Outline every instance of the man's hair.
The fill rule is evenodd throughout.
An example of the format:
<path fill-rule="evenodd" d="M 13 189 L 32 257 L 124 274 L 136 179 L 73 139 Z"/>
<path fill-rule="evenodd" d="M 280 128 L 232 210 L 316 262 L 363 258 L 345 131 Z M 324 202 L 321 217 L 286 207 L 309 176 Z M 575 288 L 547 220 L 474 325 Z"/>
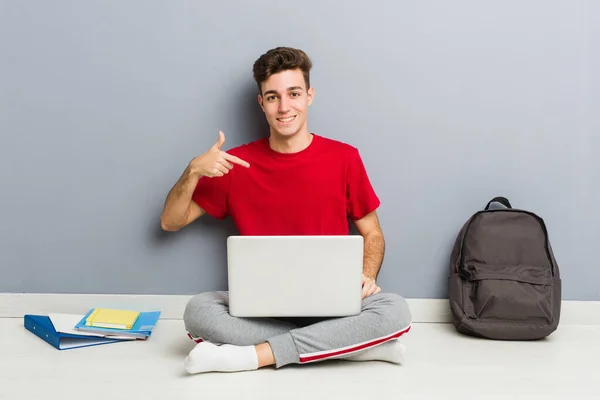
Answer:
<path fill-rule="evenodd" d="M 287 70 L 300 69 L 303 73 L 307 91 L 310 87 L 310 81 L 309 77 L 312 66 L 312 62 L 308 56 L 304 51 L 298 49 L 287 47 L 278 47 L 268 51 L 257 59 L 253 67 L 253 74 L 260 94 L 262 95 L 261 84 L 267 80 L 272 75 Z"/>

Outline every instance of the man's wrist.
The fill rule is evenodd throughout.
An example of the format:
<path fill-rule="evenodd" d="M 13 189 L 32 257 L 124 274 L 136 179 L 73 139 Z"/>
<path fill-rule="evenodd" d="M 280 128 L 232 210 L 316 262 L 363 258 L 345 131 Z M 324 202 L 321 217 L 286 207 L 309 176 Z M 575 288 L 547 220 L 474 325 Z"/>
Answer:
<path fill-rule="evenodd" d="M 185 176 L 188 179 L 199 180 L 202 176 L 202 174 L 200 170 L 196 168 L 195 168 L 191 165 L 189 165 L 186 171 Z"/>

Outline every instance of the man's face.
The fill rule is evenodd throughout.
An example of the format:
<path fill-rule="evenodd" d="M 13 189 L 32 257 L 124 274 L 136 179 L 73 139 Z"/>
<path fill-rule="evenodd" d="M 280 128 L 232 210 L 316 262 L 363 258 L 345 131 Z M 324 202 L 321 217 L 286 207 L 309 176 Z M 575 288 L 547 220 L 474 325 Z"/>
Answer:
<path fill-rule="evenodd" d="M 299 68 L 295 70 L 287 70 L 270 76 L 269 79 L 262 84 L 262 96 L 258 95 L 258 101 L 264 111 L 272 133 L 287 137 L 291 136 L 303 129 L 306 129 L 306 124 L 308 107 L 312 102 L 314 91 L 313 87 L 307 90 L 303 74 Z"/>

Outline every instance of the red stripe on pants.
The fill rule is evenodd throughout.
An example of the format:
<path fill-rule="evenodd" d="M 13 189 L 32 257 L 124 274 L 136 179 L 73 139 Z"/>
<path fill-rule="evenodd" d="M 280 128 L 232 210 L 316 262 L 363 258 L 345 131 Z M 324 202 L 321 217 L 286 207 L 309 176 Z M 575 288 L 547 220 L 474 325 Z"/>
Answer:
<path fill-rule="evenodd" d="M 378 345 L 391 340 L 396 339 L 406 333 L 410 331 L 410 325 L 409 327 L 401 331 L 389 336 L 371 341 L 357 346 L 348 348 L 341 350 L 333 350 L 333 351 L 312 356 L 308 355 L 304 357 L 300 356 L 300 363 L 304 363 L 311 362 L 328 358 L 343 355 L 365 349 Z"/>

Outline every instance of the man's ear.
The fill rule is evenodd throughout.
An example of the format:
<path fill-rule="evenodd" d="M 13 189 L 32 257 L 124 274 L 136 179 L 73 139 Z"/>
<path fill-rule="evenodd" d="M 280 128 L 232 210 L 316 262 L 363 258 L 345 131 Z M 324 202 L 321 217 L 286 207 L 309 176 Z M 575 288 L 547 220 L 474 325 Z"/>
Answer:
<path fill-rule="evenodd" d="M 264 111 L 263 99 L 261 95 L 260 94 L 257 96 L 257 100 L 262 110 Z"/>
<path fill-rule="evenodd" d="M 308 105 L 310 106 L 312 103 L 314 95 L 314 87 L 312 87 L 308 90 L 307 95 L 308 93 Z"/>

